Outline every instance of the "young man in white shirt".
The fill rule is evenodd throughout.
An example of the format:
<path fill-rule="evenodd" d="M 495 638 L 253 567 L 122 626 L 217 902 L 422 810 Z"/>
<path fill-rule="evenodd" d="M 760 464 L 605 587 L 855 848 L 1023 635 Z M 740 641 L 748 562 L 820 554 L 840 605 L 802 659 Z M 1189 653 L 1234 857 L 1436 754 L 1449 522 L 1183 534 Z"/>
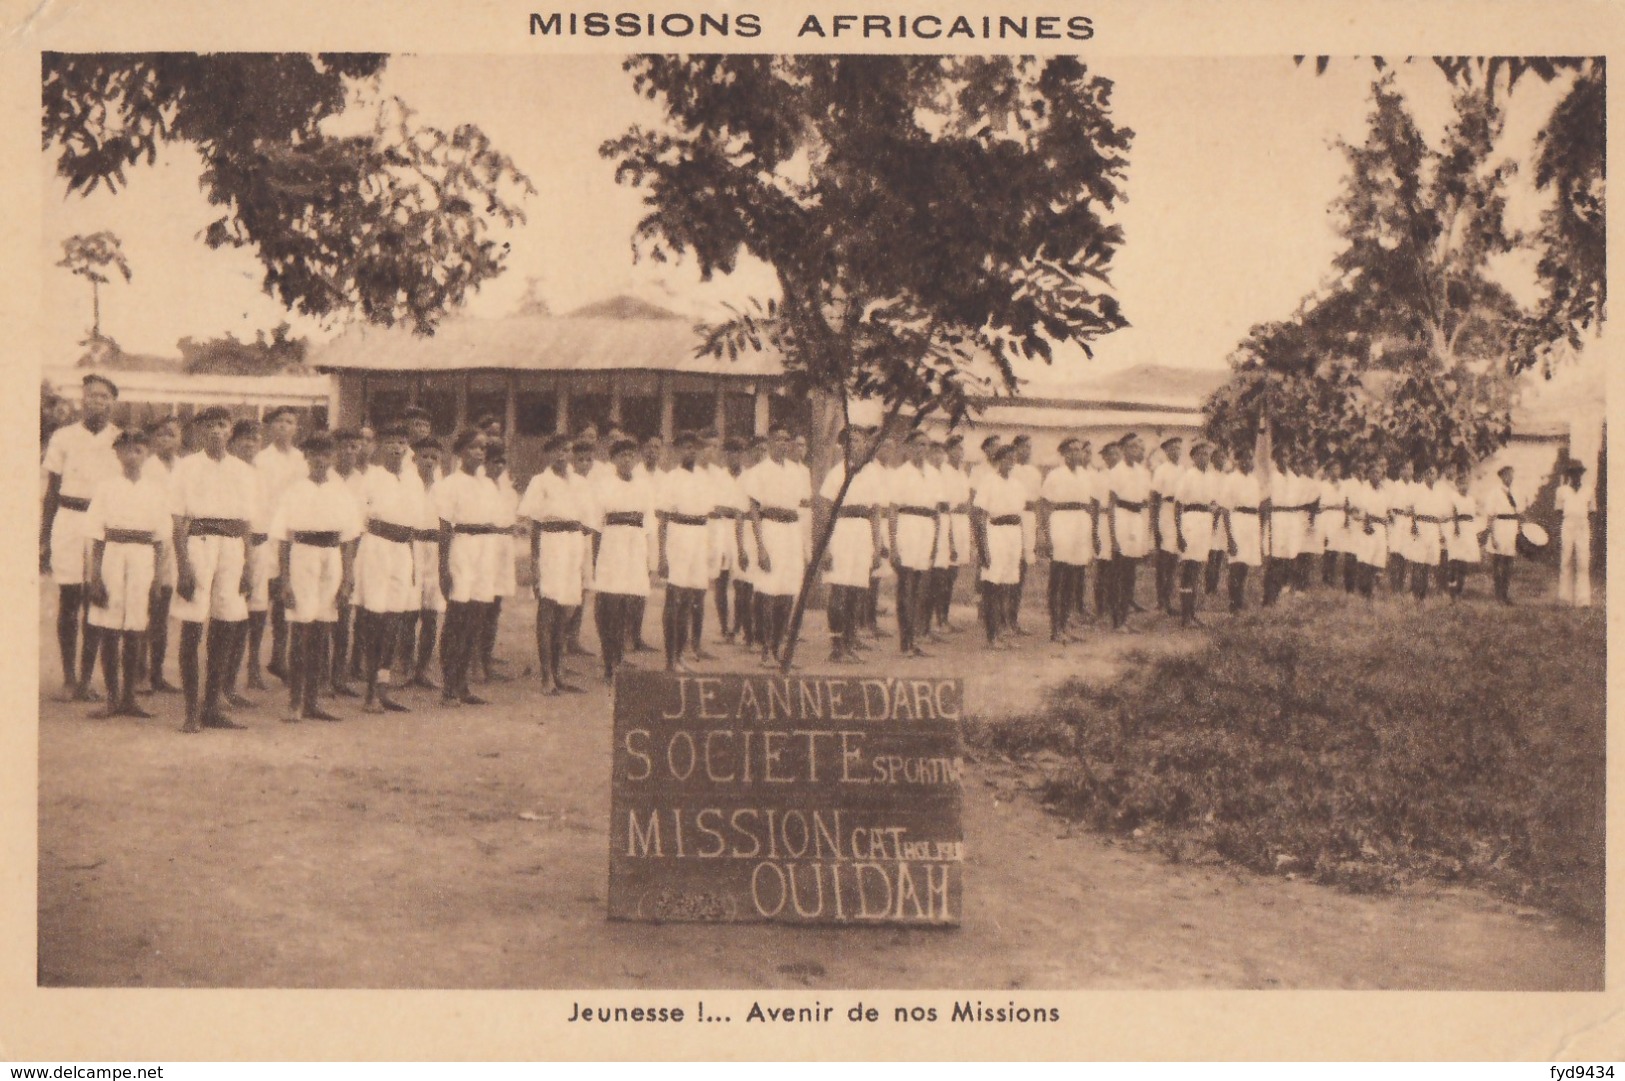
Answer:
<path fill-rule="evenodd" d="M 417 578 L 418 567 L 414 547 L 423 516 L 420 476 L 406 465 L 407 433 L 404 424 L 386 425 L 379 433 L 379 464 L 369 471 L 362 486 L 358 517 L 365 527 L 357 545 L 354 601 L 358 625 L 365 620 L 365 629 L 357 632 L 364 643 L 363 673 L 366 687 L 362 709 L 367 713 L 404 712 L 408 709 L 390 696 L 391 670 L 401 641 L 406 612 L 418 611 L 422 594 Z"/>
<path fill-rule="evenodd" d="M 1571 460 L 1565 466 L 1565 482 L 1556 491 L 1556 508 L 1560 518 L 1560 571 L 1558 585 L 1558 601 L 1577 607 L 1589 607 L 1591 603 L 1591 532 L 1590 517 L 1595 511 L 1594 495 L 1583 487 L 1584 464 Z"/>
<path fill-rule="evenodd" d="M 762 666 L 773 667 L 780 652 L 794 601 L 802 583 L 806 554 L 802 522 L 803 501 L 811 502 L 804 475 L 788 458 L 790 439 L 787 429 L 776 427 L 769 433 L 768 456 L 744 475 L 742 485 L 751 502 L 750 525 L 746 536 L 760 574 L 755 587 Z"/>
<path fill-rule="evenodd" d="M 90 499 L 99 485 L 120 475 L 120 466 L 112 445 L 121 432 L 109 420 L 119 389 L 109 378 L 93 372 L 82 379 L 81 421 L 55 429 L 46 445 L 43 463 L 46 479 L 39 544 L 41 574 L 49 572 L 58 587 L 57 635 L 66 697 L 76 700 L 95 700 L 89 686 L 94 657 L 88 633 L 81 646 L 80 626 L 85 617 L 85 588 L 88 552 L 85 528 Z"/>
<path fill-rule="evenodd" d="M 1522 506 L 1513 491 L 1514 469 L 1508 464 L 1498 470 L 1499 485 L 1491 488 L 1485 499 L 1484 514 L 1488 524 L 1488 549 L 1491 559 L 1494 597 L 1504 605 L 1511 605 L 1510 589 L 1516 555 L 1516 543 L 1522 520 Z"/>
<path fill-rule="evenodd" d="M 565 641 L 571 616 L 583 604 L 584 563 L 591 559 L 589 523 L 595 517 L 593 507 L 583 499 L 587 488 L 571 484 L 571 445 L 567 436 L 553 435 L 542 443 L 542 468 L 531 480 L 519 505 L 519 518 L 529 524 L 534 590 L 537 596 L 536 643 L 543 694 L 579 693 L 581 689 L 566 682 L 564 666 Z"/>
<path fill-rule="evenodd" d="M 438 637 L 440 618 L 447 609 L 438 574 L 440 536 L 435 487 L 444 475 L 442 467 L 447 455 L 441 442 L 431 435 L 413 442 L 407 468 L 415 472 L 418 481 L 415 491 L 418 513 L 413 535 L 414 570 L 418 585 L 417 594 L 404 618 L 406 625 L 402 634 L 402 665 L 411 664 L 410 686 L 431 691 L 442 689 L 429 675 Z"/>
<path fill-rule="evenodd" d="M 436 503 L 440 521 L 439 574 L 447 610 L 441 641 L 442 705 L 482 705 L 486 702 L 469 688 L 469 675 L 487 605 L 495 596 L 494 570 L 488 538 L 497 532 L 498 498 L 494 482 L 483 474 L 485 436 L 474 428 L 459 434 L 452 448 L 458 459 L 458 469 L 435 484 Z"/>
<path fill-rule="evenodd" d="M 1083 576 L 1094 555 L 1094 523 L 1098 510 L 1090 474 L 1081 468 L 1082 458 L 1081 441 L 1074 437 L 1067 437 L 1058 445 L 1063 461 L 1045 476 L 1040 492 L 1037 555 L 1050 561 L 1047 601 L 1052 642 L 1067 644 L 1075 640 L 1070 633 L 1070 617 L 1079 592 L 1078 579 Z"/>
<path fill-rule="evenodd" d="M 318 697 L 331 634 L 338 620 L 338 599 L 352 589 L 354 548 L 363 524 L 355 502 L 344 482 L 333 474 L 334 442 L 326 432 L 314 432 L 302 445 L 308 471 L 306 477 L 286 487 L 270 528 L 270 542 L 276 547 L 278 563 L 276 579 L 290 626 L 287 660 L 288 711 L 283 720 L 294 722 L 305 720 L 335 721 L 339 718 L 321 708 Z"/>
<path fill-rule="evenodd" d="M 230 415 L 223 407 L 210 407 L 197 414 L 196 427 L 202 438 L 201 451 L 178 461 L 174 475 L 173 540 L 177 554 L 177 585 L 173 614 L 180 620 L 179 663 L 185 706 L 184 733 L 192 734 L 207 728 L 241 729 L 219 706 L 246 637 L 247 597 L 250 587 L 250 522 L 257 517 L 258 484 L 252 467 L 226 450 L 232 431 Z M 200 650 L 204 645 L 207 626 L 207 666 L 200 674 Z"/>
<path fill-rule="evenodd" d="M 595 492 L 600 524 L 600 537 L 593 575 L 594 609 L 602 656 L 604 682 L 611 685 L 626 650 L 629 621 L 639 598 L 647 598 L 650 582 L 648 548 L 657 539 L 654 498 L 650 487 L 634 475 L 638 447 L 636 441 L 621 439 L 610 445 L 611 475 L 599 482 Z"/>
<path fill-rule="evenodd" d="M 1181 553 L 1178 586 L 1182 627 L 1201 626 L 1196 614 L 1199 583 L 1211 548 L 1211 540 L 1219 497 L 1217 475 L 1208 470 L 1208 445 L 1198 440 L 1191 448 L 1191 466 L 1179 475 L 1173 495 L 1175 541 Z"/>
<path fill-rule="evenodd" d="M 685 656 L 692 635 L 701 624 L 710 580 L 710 515 L 716 504 L 709 478 L 699 464 L 700 440 L 694 433 L 682 432 L 673 440 L 679 463 L 651 495 L 657 516 L 656 575 L 667 584 L 662 621 L 666 671 L 690 671 Z"/>
<path fill-rule="evenodd" d="M 97 717 L 128 716 L 148 719 L 151 715 L 137 705 L 135 698 L 144 634 L 147 628 L 157 569 L 169 544 L 170 523 L 168 491 L 142 477 L 148 449 L 147 436 L 141 432 L 121 432 L 113 445 L 122 470 L 118 476 L 103 482 L 92 496 L 85 530 L 91 549 L 89 566 L 87 636 L 93 650 L 100 646 L 108 702 Z"/>
<path fill-rule="evenodd" d="M 1242 611 L 1245 605 L 1246 582 L 1250 571 L 1263 565 L 1262 513 L 1266 496 L 1261 482 L 1254 472 L 1252 451 L 1244 447 L 1236 452 L 1236 469 L 1225 477 L 1219 496 L 1224 532 L 1226 536 L 1228 611 L 1233 614 Z"/>
<path fill-rule="evenodd" d="M 872 462 L 860 466 L 847 484 L 847 459 L 857 462 L 868 453 L 871 434 L 860 428 L 848 428 L 839 433 L 837 441 L 843 452 L 824 479 L 818 493 L 823 514 L 835 516 L 822 568 L 828 592 L 826 612 L 831 645 L 830 662 L 841 664 L 856 663 L 859 627 L 870 576 L 885 554 L 879 505 L 886 498 L 880 487 L 882 482 Z M 847 490 L 838 511 L 834 505 L 844 484 Z"/>
<path fill-rule="evenodd" d="M 1009 478 L 1016 458 L 1014 446 L 995 446 L 990 451 L 988 471 L 980 476 L 973 503 L 972 526 L 977 542 L 980 567 L 979 579 L 980 609 L 988 647 L 997 650 L 1008 649 L 1009 614 L 1013 609 L 1011 597 L 1019 583 L 1023 541 L 1021 512 L 1025 505 L 1025 492 Z"/>
<path fill-rule="evenodd" d="M 151 692 L 178 693 L 179 689 L 168 682 L 163 673 L 167 655 L 168 629 L 176 575 L 176 561 L 172 540 L 166 535 L 158 563 L 147 627 L 147 649 L 145 657 L 145 672 Z M 159 488 L 166 512 L 173 501 L 173 476 L 181 440 L 180 422 L 174 416 L 152 422 L 147 429 L 150 452 L 143 469 L 145 479 Z"/>
<path fill-rule="evenodd" d="M 253 463 L 262 485 L 262 503 L 267 514 L 274 514 L 287 487 L 307 476 L 306 460 L 295 446 L 299 428 L 298 412 L 293 406 L 277 406 L 263 416 L 264 447 L 255 455 Z M 286 682 L 286 661 L 289 637 L 277 568 L 277 551 L 268 542 L 255 550 L 262 567 L 256 570 L 256 576 L 265 578 L 272 640 L 271 656 L 265 671 Z M 259 646 L 265 626 L 266 617 L 263 611 L 254 611 L 251 605 L 249 632 L 250 686 L 259 687 Z"/>
<path fill-rule="evenodd" d="M 1135 580 L 1138 563 L 1152 551 L 1150 516 L 1150 473 L 1143 466 L 1144 455 L 1143 442 L 1132 433 L 1123 439 L 1124 460 L 1109 473 L 1108 529 L 1112 548 L 1118 555 L 1112 610 L 1113 630 L 1126 633 L 1128 616 L 1134 605 Z"/>
<path fill-rule="evenodd" d="M 1174 615 L 1174 592 L 1182 555 L 1177 545 L 1175 522 L 1176 491 L 1181 477 L 1187 468 L 1182 461 L 1183 440 L 1178 437 L 1170 437 L 1159 444 L 1165 459 L 1152 471 L 1150 493 L 1156 604 L 1159 610 L 1168 615 Z"/>

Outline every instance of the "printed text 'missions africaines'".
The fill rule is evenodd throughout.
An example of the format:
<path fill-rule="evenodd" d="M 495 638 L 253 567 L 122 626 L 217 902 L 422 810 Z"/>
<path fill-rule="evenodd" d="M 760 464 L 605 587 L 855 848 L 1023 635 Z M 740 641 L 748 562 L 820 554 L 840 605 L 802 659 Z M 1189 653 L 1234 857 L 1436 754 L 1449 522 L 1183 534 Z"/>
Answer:
<path fill-rule="evenodd" d="M 1095 34 L 1092 18 L 1082 15 L 962 15 L 857 13 L 822 16 L 808 14 L 799 19 L 795 37 L 805 39 L 918 40 L 1087 41 Z M 533 36 L 569 36 L 639 38 L 757 38 L 763 34 L 768 22 L 755 12 L 732 13 L 623 11 L 557 12 L 530 12 L 529 33 Z"/>

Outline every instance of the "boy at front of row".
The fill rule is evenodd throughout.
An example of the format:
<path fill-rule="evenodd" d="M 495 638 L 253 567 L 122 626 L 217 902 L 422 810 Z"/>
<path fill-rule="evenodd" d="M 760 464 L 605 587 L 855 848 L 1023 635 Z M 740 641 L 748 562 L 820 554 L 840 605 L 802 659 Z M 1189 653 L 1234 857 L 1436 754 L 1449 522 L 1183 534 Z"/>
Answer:
<path fill-rule="evenodd" d="M 100 648 L 107 693 L 106 707 L 93 715 L 101 719 L 114 716 L 151 717 L 135 701 L 136 685 L 141 674 L 141 653 L 148 624 L 156 572 L 169 543 L 166 539 L 172 528 L 166 490 L 142 476 L 149 449 L 148 437 L 140 431 L 124 431 L 112 443 L 122 472 L 98 487 L 86 515 L 86 535 L 91 541 L 87 634 L 94 636 L 90 649 Z"/>
<path fill-rule="evenodd" d="M 276 545 L 278 587 L 290 634 L 287 661 L 289 709 L 283 720 L 290 722 L 305 720 L 334 721 L 339 719 L 319 707 L 318 696 L 326 656 L 339 618 L 338 598 L 349 596 L 354 579 L 353 566 L 355 543 L 360 534 L 360 520 L 353 497 L 344 482 L 333 474 L 334 442 L 329 434 L 317 431 L 302 444 L 309 474 L 286 488 L 269 528 L 271 542 Z"/>

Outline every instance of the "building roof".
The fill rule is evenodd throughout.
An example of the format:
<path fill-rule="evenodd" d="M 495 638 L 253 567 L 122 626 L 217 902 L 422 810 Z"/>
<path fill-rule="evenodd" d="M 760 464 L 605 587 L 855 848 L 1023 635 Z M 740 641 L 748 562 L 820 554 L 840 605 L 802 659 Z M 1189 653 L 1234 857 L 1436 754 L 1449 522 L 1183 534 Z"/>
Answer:
<path fill-rule="evenodd" d="M 746 349 L 734 359 L 695 355 L 700 339 L 690 321 L 628 298 L 616 298 L 565 316 L 518 316 L 500 319 L 453 319 L 443 322 L 433 336 L 420 336 L 403 327 L 356 326 L 329 342 L 312 348 L 306 364 L 322 371 L 362 370 L 428 373 L 483 369 L 533 371 L 592 372 L 643 370 L 722 376 L 761 377 L 781 374 L 782 366 L 777 351 Z"/>

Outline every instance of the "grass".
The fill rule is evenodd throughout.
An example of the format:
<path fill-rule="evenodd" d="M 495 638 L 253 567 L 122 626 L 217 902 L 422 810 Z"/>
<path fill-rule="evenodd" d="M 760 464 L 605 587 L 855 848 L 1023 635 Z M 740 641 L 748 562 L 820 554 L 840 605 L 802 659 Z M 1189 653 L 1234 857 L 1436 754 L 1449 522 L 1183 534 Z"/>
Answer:
<path fill-rule="evenodd" d="M 1288 873 L 1361 891 L 1382 891 L 1422 879 L 1477 885 L 1508 898 L 1601 925 L 1604 911 L 1606 630 L 1601 608 L 1581 613 L 1535 605 L 1505 609 L 1482 602 L 1431 602 L 1423 611 L 1404 601 L 1380 601 L 1373 607 L 1327 592 L 1218 624 L 1208 645 L 1192 653 L 1145 659 L 1111 687 L 1066 682 L 1040 714 L 969 732 L 972 744 L 1013 755 L 1056 750 L 1064 760 L 1041 792 L 1050 809 L 1101 831 L 1136 839 L 1178 861 L 1228 861 L 1265 873 Z"/>

